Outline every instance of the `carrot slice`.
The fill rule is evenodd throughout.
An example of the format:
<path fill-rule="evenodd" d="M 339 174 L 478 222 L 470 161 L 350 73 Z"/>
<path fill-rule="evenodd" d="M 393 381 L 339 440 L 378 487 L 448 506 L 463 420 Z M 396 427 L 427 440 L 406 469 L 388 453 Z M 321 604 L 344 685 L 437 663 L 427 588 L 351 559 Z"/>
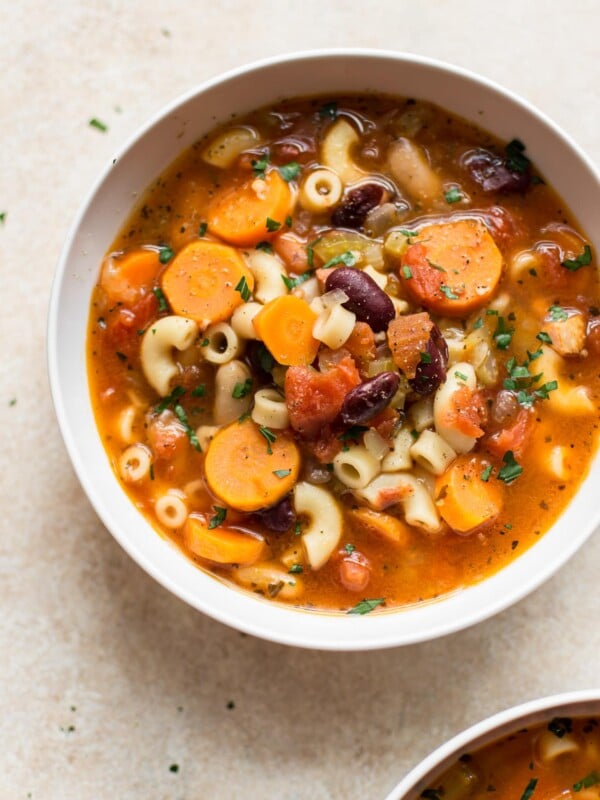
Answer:
<path fill-rule="evenodd" d="M 440 515 L 455 532 L 462 534 L 470 533 L 494 521 L 501 512 L 503 504 L 503 488 L 497 480 L 488 477 L 487 481 L 481 477 L 487 473 L 485 462 L 474 456 L 465 456 L 457 458 L 448 469 L 437 479 L 435 492 L 436 502 Z"/>
<path fill-rule="evenodd" d="M 276 361 L 287 366 L 296 366 L 309 364 L 315 359 L 320 342 L 311 335 L 317 316 L 303 299 L 293 295 L 285 295 L 269 301 L 253 320 L 255 330 Z"/>
<path fill-rule="evenodd" d="M 263 178 L 253 177 L 240 185 L 226 188 L 219 192 L 209 206 L 207 217 L 208 228 L 212 233 L 233 244 L 243 246 L 251 246 L 262 240 L 271 238 L 285 223 L 286 217 L 291 213 L 293 197 L 290 188 L 277 170 L 271 170 Z"/>
<path fill-rule="evenodd" d="M 137 249 L 119 256 L 112 256 L 106 259 L 103 266 L 100 279 L 101 286 L 113 302 L 120 302 L 131 306 L 146 291 L 150 291 L 160 266 L 159 256 L 157 250 Z"/>
<path fill-rule="evenodd" d="M 192 515 L 187 518 L 184 529 L 184 542 L 188 549 L 194 554 L 204 559 L 221 564 L 232 564 L 247 565 L 258 561 L 263 555 L 266 547 L 265 541 L 261 538 L 235 530 L 222 527 L 209 528 L 209 523 L 204 515 Z"/>
<path fill-rule="evenodd" d="M 401 260 L 402 267 L 399 274 L 406 291 L 414 301 L 435 312 L 449 316 L 462 316 L 487 304 L 493 295 L 501 276 L 503 261 L 501 254 L 485 224 L 477 219 L 461 219 L 455 221 L 424 226 L 419 231 L 418 241 L 408 247 Z"/>
<path fill-rule="evenodd" d="M 368 533 L 377 535 L 393 542 L 404 547 L 409 543 L 411 536 L 410 528 L 407 524 L 393 516 L 366 508 L 349 509 L 347 513 L 351 520 Z"/>
<path fill-rule="evenodd" d="M 283 498 L 292 488 L 298 476 L 300 465 L 300 455 L 297 447 L 289 435 L 281 431 L 274 432 L 267 428 L 257 426 L 250 418 L 241 422 L 237 421 L 219 431 L 211 441 L 206 454 L 205 465 L 206 480 L 211 491 L 227 505 L 238 510 L 248 512 L 271 506 Z"/>
<path fill-rule="evenodd" d="M 236 249 L 220 243 L 201 240 L 189 244 L 170 262 L 162 276 L 161 282 L 163 291 L 174 313 L 194 320 L 204 327 L 212 323 L 227 320 L 235 309 L 247 299 L 254 286 L 254 278 Z"/>

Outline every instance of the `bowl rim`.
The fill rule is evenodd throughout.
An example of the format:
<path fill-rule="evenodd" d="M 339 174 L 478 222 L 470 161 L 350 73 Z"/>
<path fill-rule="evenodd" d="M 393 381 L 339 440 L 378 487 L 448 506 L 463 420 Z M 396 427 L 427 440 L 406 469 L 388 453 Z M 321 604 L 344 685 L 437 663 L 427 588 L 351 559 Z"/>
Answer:
<path fill-rule="evenodd" d="M 370 634 L 362 636 L 356 627 L 348 625 L 348 617 L 306 610 L 270 602 L 270 622 L 257 621 L 250 612 L 243 619 L 238 612 L 220 607 L 208 598 L 187 590 L 163 570 L 162 565 L 133 543 L 95 487 L 92 475 L 81 454 L 67 415 L 65 394 L 59 379 L 60 348 L 57 333 L 61 294 L 78 231 L 95 199 L 110 173 L 114 163 L 122 158 L 159 123 L 199 95 L 250 73 L 292 62 L 304 62 L 316 60 L 370 59 L 415 65 L 458 77 L 510 102 L 551 130 L 579 159 L 600 185 L 600 175 L 591 161 L 575 141 L 542 112 L 513 92 L 486 78 L 463 68 L 432 58 L 389 50 L 365 48 L 321 48 L 277 55 L 234 68 L 202 82 L 165 105 L 134 131 L 101 171 L 84 198 L 70 226 L 58 260 L 52 285 L 47 324 L 47 362 L 50 386 L 55 412 L 67 451 L 79 481 L 100 520 L 128 554 L 161 585 L 193 607 L 231 627 L 273 642 L 312 649 L 343 651 L 379 649 L 427 641 L 462 630 L 502 611 L 536 589 L 560 568 L 586 540 L 600 523 L 600 507 L 585 531 L 566 541 L 560 555 L 542 564 L 527 580 L 512 588 L 511 593 L 498 592 L 495 599 L 482 606 L 474 607 L 452 619 L 439 620 L 423 630 L 402 631 L 402 625 L 380 624 L 387 617 L 398 617 L 431 604 L 425 603 L 392 610 L 370 617 Z M 497 573 L 472 586 L 459 590 L 465 596 L 478 586 L 488 583 L 515 563 L 517 559 Z M 311 626 L 302 625 L 302 634 L 293 623 L 304 613 L 315 623 Z M 281 614 L 288 618 L 288 624 L 281 624 Z M 455 592 L 433 603 L 441 604 Z M 335 624 L 324 624 L 325 617 Z M 235 589 L 240 597 L 245 593 Z"/>
<path fill-rule="evenodd" d="M 478 749 L 486 744 L 501 738 L 525 724 L 535 724 L 559 715 L 575 716 L 600 715 L 600 688 L 591 688 L 545 696 L 503 709 L 485 718 L 461 731 L 439 746 L 409 771 L 386 796 L 385 800 L 401 800 L 418 797 L 425 787 L 424 783 L 434 780 L 436 776 L 463 752 L 474 748 Z M 593 712 L 577 711 L 576 706 L 594 706 Z"/>

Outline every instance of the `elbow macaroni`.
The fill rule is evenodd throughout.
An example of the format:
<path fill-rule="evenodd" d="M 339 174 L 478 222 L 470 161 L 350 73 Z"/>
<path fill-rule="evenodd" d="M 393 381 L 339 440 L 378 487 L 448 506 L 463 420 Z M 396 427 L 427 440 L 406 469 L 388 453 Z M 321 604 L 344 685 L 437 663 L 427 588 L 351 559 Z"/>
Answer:
<path fill-rule="evenodd" d="M 168 395 L 170 382 L 178 373 L 179 369 L 173 357 L 174 348 L 181 351 L 191 346 L 198 332 L 198 326 L 193 320 L 183 317 L 173 315 L 158 319 L 147 329 L 142 338 L 140 353 L 142 369 L 147 380 L 160 396 Z"/>
<path fill-rule="evenodd" d="M 342 516 L 336 500 L 327 490 L 306 482 L 301 482 L 296 485 L 294 492 L 294 506 L 297 514 L 309 516 L 309 523 L 302 535 L 302 540 L 310 567 L 314 570 L 320 569 L 327 561 L 340 541 L 342 530 Z"/>

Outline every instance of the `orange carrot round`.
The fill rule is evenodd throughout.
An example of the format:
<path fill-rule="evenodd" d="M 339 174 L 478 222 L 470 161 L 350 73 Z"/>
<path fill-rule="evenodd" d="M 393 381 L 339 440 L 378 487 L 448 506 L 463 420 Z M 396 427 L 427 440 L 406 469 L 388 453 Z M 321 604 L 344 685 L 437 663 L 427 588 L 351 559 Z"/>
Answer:
<path fill-rule="evenodd" d="M 285 225 L 286 217 L 291 213 L 293 197 L 290 188 L 277 170 L 270 170 L 264 178 L 252 177 L 240 185 L 226 188 L 220 191 L 210 204 L 207 215 L 208 228 L 212 233 L 233 244 L 243 246 L 252 246 L 262 240 L 270 238 Z"/>
<path fill-rule="evenodd" d="M 211 491 L 228 506 L 242 511 L 249 512 L 274 505 L 291 490 L 298 476 L 300 465 L 300 455 L 296 445 L 287 433 L 279 430 L 275 431 L 255 424 L 250 418 L 241 422 L 237 421 L 219 431 L 211 441 L 206 454 L 205 465 L 206 480 Z"/>
<path fill-rule="evenodd" d="M 297 366 L 310 364 L 316 356 L 320 342 L 311 335 L 317 316 L 304 300 L 294 295 L 284 295 L 269 302 L 253 319 L 255 331 L 278 363 L 288 366 Z"/>
<path fill-rule="evenodd" d="M 223 527 L 209 528 L 210 522 L 204 515 L 192 514 L 187 519 L 184 529 L 184 542 L 188 549 L 195 555 L 215 563 L 247 565 L 258 561 L 264 553 L 266 545 L 262 538 L 236 530 Z"/>
<path fill-rule="evenodd" d="M 407 292 L 413 300 L 426 308 L 447 316 L 463 316 L 487 304 L 493 295 L 501 276 L 503 261 L 502 256 L 486 226 L 478 219 L 469 218 L 438 224 L 427 225 L 421 228 L 415 242 L 408 247 L 401 260 L 400 277 Z"/>
<path fill-rule="evenodd" d="M 503 486 L 491 476 L 491 472 L 480 458 L 466 455 L 458 458 L 451 465 L 437 480 L 435 489 L 436 503 L 440 514 L 447 524 L 457 533 L 466 534 L 493 522 L 501 512 L 503 504 Z"/>
<path fill-rule="evenodd" d="M 115 302 L 120 302 L 130 305 L 136 301 L 145 290 L 150 291 L 160 267 L 159 254 L 154 250 L 139 248 L 119 256 L 111 256 L 104 262 L 99 283 L 111 300 Z"/>
<path fill-rule="evenodd" d="M 227 320 L 235 309 L 248 298 L 254 286 L 254 278 L 238 251 L 231 247 L 217 242 L 200 240 L 189 244 L 169 263 L 161 278 L 162 289 L 174 313 L 194 320 L 204 327 L 216 322 Z"/>

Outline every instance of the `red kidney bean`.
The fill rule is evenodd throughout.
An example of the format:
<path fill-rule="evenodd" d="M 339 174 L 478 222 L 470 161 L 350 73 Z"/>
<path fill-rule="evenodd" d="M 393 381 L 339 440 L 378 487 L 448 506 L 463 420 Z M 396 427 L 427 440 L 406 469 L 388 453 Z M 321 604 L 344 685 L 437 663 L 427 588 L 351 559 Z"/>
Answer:
<path fill-rule="evenodd" d="M 378 287 L 374 280 L 361 270 L 343 267 L 332 271 L 327 277 L 325 286 L 326 290 L 340 289 L 344 291 L 349 299 L 341 304 L 347 309 L 353 312 L 358 320 L 369 324 L 374 332 L 384 331 L 395 316 L 394 306 L 388 295 Z"/>
<path fill-rule="evenodd" d="M 446 380 L 446 368 L 449 356 L 447 343 L 438 327 L 434 324 L 425 352 L 430 358 L 420 362 L 417 366 L 415 377 L 409 381 L 411 388 L 420 395 L 426 395 L 436 390 Z"/>
<path fill-rule="evenodd" d="M 289 495 L 275 505 L 269 508 L 259 510 L 254 516 L 270 530 L 276 532 L 284 532 L 290 529 L 296 518 L 294 513 Z"/>
<path fill-rule="evenodd" d="M 399 375 L 394 372 L 383 372 L 364 382 L 347 393 L 344 399 L 341 410 L 341 419 L 344 424 L 350 426 L 364 424 L 386 408 L 396 392 L 400 383 Z"/>
<path fill-rule="evenodd" d="M 375 183 L 367 183 L 359 186 L 349 191 L 344 198 L 341 203 L 333 212 L 331 217 L 333 225 L 345 228 L 356 229 L 361 228 L 368 212 L 379 204 L 383 196 L 383 187 Z"/>
<path fill-rule="evenodd" d="M 468 152 L 462 159 L 462 164 L 469 172 L 474 181 L 481 186 L 484 192 L 511 192 L 522 193 L 528 189 L 531 182 L 531 172 L 529 168 L 519 171 L 510 168 L 505 159 L 486 150 L 481 149 Z"/>

